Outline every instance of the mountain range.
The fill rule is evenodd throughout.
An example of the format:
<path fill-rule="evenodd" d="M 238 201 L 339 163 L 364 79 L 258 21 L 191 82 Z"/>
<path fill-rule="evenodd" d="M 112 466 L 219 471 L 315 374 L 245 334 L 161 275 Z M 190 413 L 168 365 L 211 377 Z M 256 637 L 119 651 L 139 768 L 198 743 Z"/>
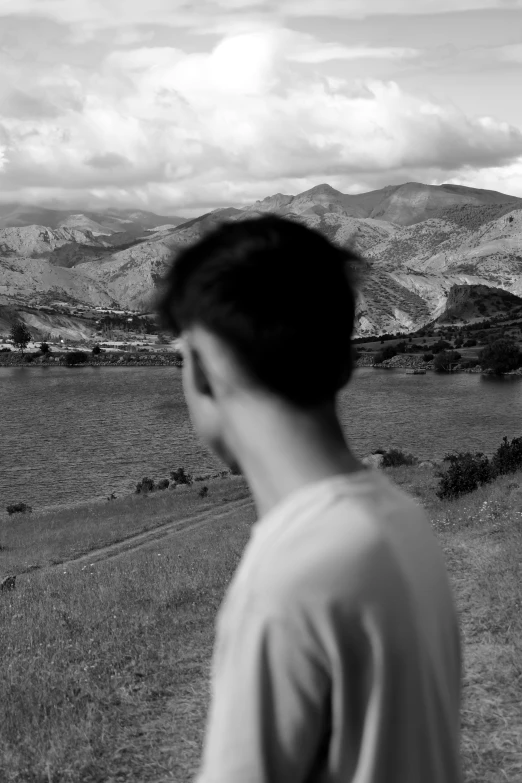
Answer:
<path fill-rule="evenodd" d="M 409 183 L 360 194 L 345 194 L 324 183 L 295 196 L 279 193 L 242 208 L 218 209 L 189 220 L 174 216 L 161 216 L 139 210 L 61 211 L 21 205 L 0 205 L 0 304 L 23 306 L 61 301 L 142 310 L 149 309 L 170 261 L 181 248 L 193 242 L 222 221 L 242 220 L 270 213 L 282 215 L 319 230 L 340 246 L 351 247 L 365 258 L 365 272 L 361 281 L 356 318 L 357 335 L 414 330 L 444 313 L 451 293 L 465 286 L 483 286 L 489 289 L 500 289 L 522 297 L 522 199 L 496 192 L 449 184 L 437 186 Z"/>

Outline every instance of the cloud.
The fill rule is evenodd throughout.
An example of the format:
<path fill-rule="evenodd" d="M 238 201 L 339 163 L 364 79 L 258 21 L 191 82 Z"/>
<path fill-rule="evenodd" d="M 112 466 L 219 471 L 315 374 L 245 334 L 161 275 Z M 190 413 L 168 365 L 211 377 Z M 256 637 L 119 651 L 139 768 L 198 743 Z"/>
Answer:
<path fill-rule="evenodd" d="M 3 117 L 34 118 L 56 118 L 60 113 L 56 107 L 51 103 L 39 96 L 35 96 L 18 89 L 11 90 L 2 100 L 1 109 Z"/>
<path fill-rule="evenodd" d="M 128 165 L 129 161 L 123 156 L 116 153 L 104 153 L 106 154 L 94 155 L 90 157 L 85 161 L 86 165 L 100 169 L 108 169 L 117 168 Z"/>
<path fill-rule="evenodd" d="M 173 212 L 245 202 L 279 191 L 296 192 L 326 179 L 342 190 L 414 179 L 427 180 L 469 175 L 470 171 L 504 170 L 522 157 L 522 132 L 492 118 L 471 117 L 450 106 L 407 93 L 392 81 L 338 79 L 308 67 L 334 57 L 413 57 L 411 50 L 373 50 L 362 45 L 352 49 L 278 26 L 223 38 L 210 53 L 188 53 L 179 48 L 146 46 L 111 52 L 95 71 L 59 64 L 41 68 L 34 76 L 29 95 L 51 96 L 59 116 L 38 116 L 26 111 L 0 119 L 0 138 L 5 158 L 2 173 L 2 198 L 45 201 L 58 200 L 64 203 L 140 205 Z"/>
<path fill-rule="evenodd" d="M 453 183 L 467 186 L 499 191 L 505 193 L 522 198 L 522 156 L 509 165 L 478 170 L 471 169 L 467 171 L 457 173 L 453 179 Z"/>
<path fill-rule="evenodd" d="M 332 44 L 318 45 L 314 47 L 304 47 L 302 51 L 297 51 L 289 57 L 292 61 L 306 63 L 321 63 L 337 59 L 346 60 L 369 59 L 408 59 L 417 57 L 421 54 L 420 50 L 410 48 L 398 47 L 351 47 Z"/>
<path fill-rule="evenodd" d="M 196 29 L 206 24 L 219 25 L 226 16 L 236 19 L 245 14 L 269 15 L 280 20 L 291 17 L 326 17 L 347 18 L 389 15 L 436 14 L 489 9 L 522 9 L 522 0 L 416 0 L 414 7 L 411 0 L 305 0 L 211 0 L 202 0 L 197 4 L 190 0 L 127 0 L 2 0 L 0 16 L 15 15 L 30 15 L 50 18 L 64 23 L 82 26 L 85 30 L 112 27 L 120 29 L 126 25 L 157 24 Z"/>
<path fill-rule="evenodd" d="M 340 18 L 361 17 L 381 15 L 451 14 L 466 11 L 474 11 L 488 9 L 517 9 L 522 8 L 522 0 L 416 0 L 415 5 L 409 0 L 309 0 L 305 3 L 300 0 L 278 0 L 277 4 L 282 15 L 294 17 L 318 16 L 322 17 L 331 16 Z"/>
<path fill-rule="evenodd" d="M 494 51 L 498 59 L 508 62 L 522 63 L 522 42 L 521 44 L 505 45 L 507 46 L 497 47 Z"/>

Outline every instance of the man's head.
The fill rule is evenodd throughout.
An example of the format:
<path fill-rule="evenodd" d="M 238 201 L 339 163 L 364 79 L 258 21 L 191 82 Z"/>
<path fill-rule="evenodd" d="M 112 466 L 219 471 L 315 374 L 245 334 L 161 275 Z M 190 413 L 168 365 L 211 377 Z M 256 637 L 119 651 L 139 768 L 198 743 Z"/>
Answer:
<path fill-rule="evenodd" d="M 314 409 L 334 400 L 337 393 L 349 380 L 353 366 L 351 343 L 355 306 L 354 270 L 360 261 L 352 252 L 335 247 L 322 235 L 295 222 L 272 216 L 224 224 L 184 251 L 176 258 L 165 280 L 166 286 L 159 305 L 160 315 L 170 330 L 184 339 L 184 387 L 192 420 L 201 437 L 230 465 L 232 458 L 227 451 L 224 412 L 228 400 L 248 395 L 264 395 L 301 410 Z"/>

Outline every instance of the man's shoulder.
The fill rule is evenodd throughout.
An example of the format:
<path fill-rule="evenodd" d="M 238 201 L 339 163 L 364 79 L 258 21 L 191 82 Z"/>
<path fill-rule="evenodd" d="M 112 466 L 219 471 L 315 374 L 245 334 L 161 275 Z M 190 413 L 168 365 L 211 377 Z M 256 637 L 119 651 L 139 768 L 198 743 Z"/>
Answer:
<path fill-rule="evenodd" d="M 399 568 L 394 553 L 393 539 L 404 537 L 418 528 L 421 535 L 431 535 L 424 510 L 409 496 L 384 477 L 370 477 L 365 492 L 355 492 L 349 482 L 338 481 L 324 503 L 302 510 L 300 514 L 283 521 L 267 546 L 260 550 L 257 564 L 252 574 L 251 586 L 270 603 L 281 604 L 305 601 L 310 605 L 333 600 L 340 594 L 346 605 L 358 600 L 370 582 L 376 582 L 379 573 Z"/>

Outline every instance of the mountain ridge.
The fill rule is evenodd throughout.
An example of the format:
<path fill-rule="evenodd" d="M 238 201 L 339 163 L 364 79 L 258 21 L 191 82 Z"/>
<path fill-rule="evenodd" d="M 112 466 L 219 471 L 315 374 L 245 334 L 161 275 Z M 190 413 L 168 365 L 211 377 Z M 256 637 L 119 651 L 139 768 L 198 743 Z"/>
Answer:
<path fill-rule="evenodd" d="M 412 182 L 389 186 L 362 194 L 345 194 L 324 182 L 294 196 L 280 192 L 243 207 L 223 207 L 190 219 L 167 218 L 138 210 L 107 210 L 103 213 L 69 211 L 59 219 L 45 210 L 41 213 L 50 222 L 55 221 L 56 227 L 6 226 L 0 229 L 0 295 L 29 301 L 43 298 L 70 296 L 89 304 L 106 304 L 108 300 L 130 309 L 150 308 L 165 272 L 176 253 L 224 221 L 244 220 L 269 213 L 278 214 L 318 230 L 341 247 L 351 247 L 365 258 L 367 270 L 359 292 L 356 319 L 356 334 L 413 330 L 441 315 L 453 286 L 484 286 L 522 295 L 522 199 L 506 194 L 451 184 L 427 185 Z M 0 207 L 0 226 L 10 219 Z M 128 220 L 133 230 L 124 230 Z"/>

